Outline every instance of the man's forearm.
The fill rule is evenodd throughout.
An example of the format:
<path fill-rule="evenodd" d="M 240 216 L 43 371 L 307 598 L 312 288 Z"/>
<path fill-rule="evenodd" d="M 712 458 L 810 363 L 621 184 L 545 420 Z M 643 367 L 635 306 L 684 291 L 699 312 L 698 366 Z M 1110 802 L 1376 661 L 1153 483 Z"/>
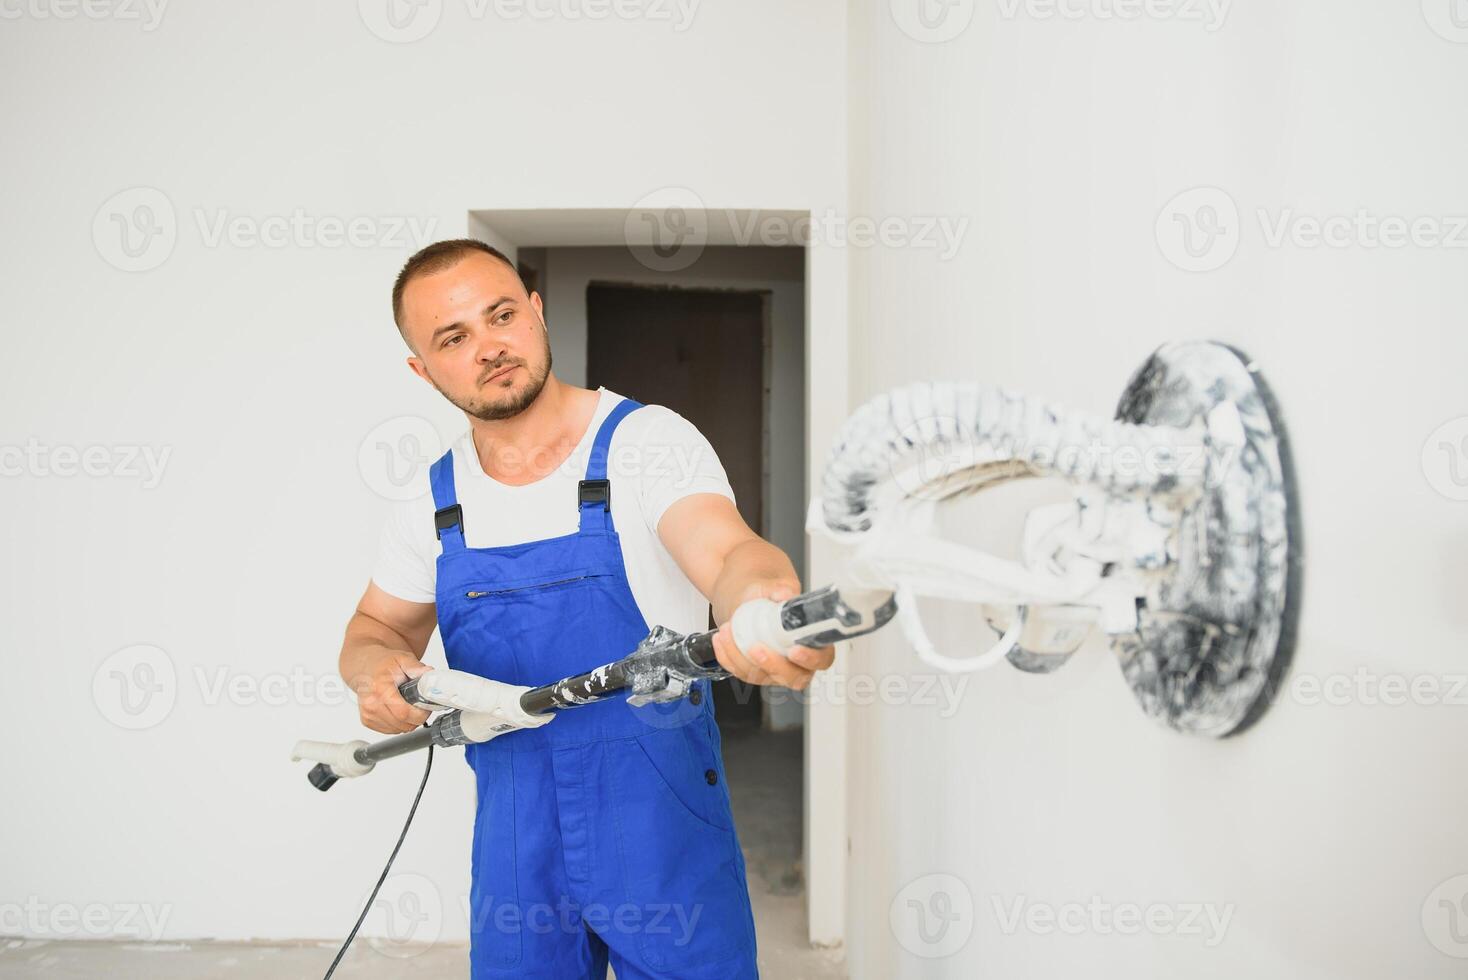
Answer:
<path fill-rule="evenodd" d="M 405 653 L 421 658 L 423 651 L 413 651 L 408 640 L 384 624 L 358 611 L 351 619 L 347 627 L 339 660 L 339 672 L 348 685 L 354 688 L 364 678 L 369 677 L 383 661 Z"/>
<path fill-rule="evenodd" d="M 787 586 L 795 592 L 799 592 L 800 584 L 794 567 L 788 555 L 772 544 L 756 536 L 737 546 L 729 552 L 714 585 L 710 599 L 715 621 L 721 624 L 727 621 L 742 602 L 777 586 Z"/>

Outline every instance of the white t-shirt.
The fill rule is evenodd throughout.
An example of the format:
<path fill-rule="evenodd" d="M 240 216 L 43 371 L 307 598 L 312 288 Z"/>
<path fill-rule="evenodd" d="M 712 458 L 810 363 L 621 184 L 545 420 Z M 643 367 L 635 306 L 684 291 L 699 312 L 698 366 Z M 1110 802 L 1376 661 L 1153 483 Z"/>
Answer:
<path fill-rule="evenodd" d="M 667 407 L 647 404 L 624 417 L 613 434 L 607 460 L 612 512 L 632 593 L 649 626 L 663 625 L 680 632 L 707 630 L 709 604 L 669 554 L 655 531 L 669 505 L 690 494 L 713 493 L 735 500 L 727 476 L 711 445 L 692 423 Z M 602 387 L 591 424 L 570 457 L 547 476 L 524 486 L 504 485 L 484 473 L 468 429 L 452 445 L 456 497 L 463 510 L 465 545 L 470 548 L 506 546 L 571 534 L 578 530 L 577 483 L 584 478 L 595 436 L 605 418 L 623 397 Z M 399 598 L 419 603 L 435 602 L 436 562 L 441 550 L 434 526 L 434 506 L 426 466 L 420 475 L 421 495 L 395 505 L 384 527 L 372 578 L 379 588 Z"/>

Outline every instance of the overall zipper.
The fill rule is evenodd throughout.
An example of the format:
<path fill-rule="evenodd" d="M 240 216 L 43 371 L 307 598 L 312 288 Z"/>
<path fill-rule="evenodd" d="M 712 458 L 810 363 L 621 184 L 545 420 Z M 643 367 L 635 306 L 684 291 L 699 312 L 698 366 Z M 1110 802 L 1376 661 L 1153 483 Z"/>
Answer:
<path fill-rule="evenodd" d="M 582 575 L 574 577 L 545 583 L 538 583 L 514 588 L 484 591 L 470 591 L 465 593 L 465 597 L 469 599 L 476 599 L 488 596 L 507 594 L 532 589 L 545 588 L 558 585 L 567 584 L 598 576 Z"/>

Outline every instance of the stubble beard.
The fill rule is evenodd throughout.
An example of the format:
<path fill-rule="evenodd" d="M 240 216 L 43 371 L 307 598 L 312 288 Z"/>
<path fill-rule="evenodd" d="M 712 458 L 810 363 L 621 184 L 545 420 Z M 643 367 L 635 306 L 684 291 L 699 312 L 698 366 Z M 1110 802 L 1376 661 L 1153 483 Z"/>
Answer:
<path fill-rule="evenodd" d="M 543 333 L 545 340 L 543 365 L 540 371 L 531 375 L 524 386 L 511 394 L 507 400 L 494 401 L 477 395 L 465 398 L 455 397 L 434 382 L 434 386 L 448 400 L 466 414 L 482 421 L 496 421 L 515 417 L 527 409 L 541 394 L 551 371 L 552 357 L 547 335 Z M 492 365 L 488 370 L 490 374 L 516 363 L 530 371 L 529 366 L 521 362 L 507 362 L 497 365 Z"/>

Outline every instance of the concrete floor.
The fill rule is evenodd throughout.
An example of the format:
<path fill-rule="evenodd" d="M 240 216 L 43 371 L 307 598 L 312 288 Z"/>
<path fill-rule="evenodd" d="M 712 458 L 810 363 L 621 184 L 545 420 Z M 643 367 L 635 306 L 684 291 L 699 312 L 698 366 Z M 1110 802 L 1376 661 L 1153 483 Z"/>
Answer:
<path fill-rule="evenodd" d="M 764 980 L 839 980 L 846 976 L 839 951 L 812 949 L 807 943 L 800 852 L 801 800 L 801 732 L 772 734 L 736 727 L 724 730 L 724 751 L 737 824 L 745 854 L 758 937 L 761 974 Z M 103 976 L 123 980 L 194 980 L 201 978 L 312 978 L 323 974 L 340 942 L 276 944 L 195 942 L 154 944 L 0 939 L 0 979 L 87 980 Z M 467 947 L 441 943 L 409 958 L 388 958 L 359 940 L 336 972 L 341 980 L 467 977 Z"/>

